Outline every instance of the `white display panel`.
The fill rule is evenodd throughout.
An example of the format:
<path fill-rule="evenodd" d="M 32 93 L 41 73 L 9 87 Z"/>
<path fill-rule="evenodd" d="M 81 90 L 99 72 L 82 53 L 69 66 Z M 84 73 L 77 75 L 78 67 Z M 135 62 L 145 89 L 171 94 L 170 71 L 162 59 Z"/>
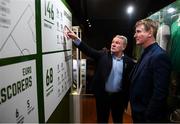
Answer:
<path fill-rule="evenodd" d="M 36 38 L 35 19 L 35 0 L 0 0 L 0 58 L 5 58 L 19 56 L 27 55 L 32 54 L 36 54 Z"/>
<path fill-rule="evenodd" d="M 71 29 L 72 25 L 72 16 L 70 12 L 65 6 L 62 2 L 61 0 L 41 0 L 41 9 L 42 35 L 42 50 L 43 52 L 47 52 L 63 50 L 71 49 L 72 47 L 72 42 L 64 36 L 64 31 L 66 26 Z"/>
<path fill-rule="evenodd" d="M 64 52 L 49 54 L 43 55 L 43 81 L 44 97 L 45 117 L 45 121 L 46 123 L 50 116 L 63 98 L 70 87 L 72 83 L 72 55 L 71 51 L 66 51 L 68 52 Z"/>
<path fill-rule="evenodd" d="M 0 123 L 29 123 L 38 122 L 38 113 L 37 94 L 37 90 L 36 71 L 36 67 L 35 60 L 31 60 L 31 61 L 24 62 L 0 67 L 0 78 L 1 82 L 0 83 Z"/>

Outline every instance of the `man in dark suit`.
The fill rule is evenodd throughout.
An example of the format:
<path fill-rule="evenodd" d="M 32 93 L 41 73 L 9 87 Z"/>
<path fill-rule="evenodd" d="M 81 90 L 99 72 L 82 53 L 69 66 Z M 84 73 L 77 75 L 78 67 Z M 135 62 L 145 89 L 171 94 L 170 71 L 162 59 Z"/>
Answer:
<path fill-rule="evenodd" d="M 68 37 L 72 38 L 75 45 L 84 53 L 88 56 L 92 57 L 97 63 L 97 65 L 95 73 L 93 80 L 93 89 L 95 96 L 96 100 L 97 122 L 100 123 L 108 123 L 109 115 L 111 110 L 113 122 L 116 123 L 122 123 L 123 114 L 124 110 L 127 106 L 129 93 L 129 85 L 130 83 L 129 78 L 129 74 L 132 69 L 134 64 L 132 60 L 122 52 L 125 50 L 127 43 L 127 38 L 121 35 L 118 35 L 113 38 L 110 51 L 109 52 L 99 51 L 89 47 L 85 43 L 80 41 L 78 37 L 71 31 L 67 32 Z"/>
<path fill-rule="evenodd" d="M 130 101 L 131 105 L 132 111 L 133 122 L 137 123 L 150 122 L 166 122 L 167 116 L 167 101 L 168 91 L 170 79 L 171 67 L 171 63 L 169 58 L 164 50 L 156 43 L 155 38 L 157 31 L 157 23 L 150 19 L 144 19 L 139 21 L 138 21 L 135 26 L 135 32 L 134 36 L 136 40 L 136 45 L 141 45 L 144 49 L 143 54 L 131 73 Z"/>

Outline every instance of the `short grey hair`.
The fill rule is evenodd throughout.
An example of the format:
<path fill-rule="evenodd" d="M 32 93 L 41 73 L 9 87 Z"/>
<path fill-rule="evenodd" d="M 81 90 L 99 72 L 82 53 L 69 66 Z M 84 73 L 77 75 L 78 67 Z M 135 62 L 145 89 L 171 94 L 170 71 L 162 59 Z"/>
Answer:
<path fill-rule="evenodd" d="M 122 35 L 117 35 L 113 38 L 115 38 L 115 37 L 123 40 L 125 45 L 129 42 L 128 41 L 126 37 Z"/>

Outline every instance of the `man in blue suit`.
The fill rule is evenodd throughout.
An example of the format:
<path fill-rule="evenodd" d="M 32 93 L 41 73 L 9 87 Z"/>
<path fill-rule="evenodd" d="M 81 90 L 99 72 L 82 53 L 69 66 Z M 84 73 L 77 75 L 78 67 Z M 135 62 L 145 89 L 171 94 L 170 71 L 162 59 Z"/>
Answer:
<path fill-rule="evenodd" d="M 133 122 L 137 123 L 152 122 L 166 122 L 167 116 L 167 101 L 168 91 L 170 79 L 171 67 L 171 63 L 169 58 L 165 51 L 157 44 L 155 40 L 157 31 L 157 23 L 150 19 L 145 19 L 138 21 L 135 26 L 135 32 L 134 36 L 136 41 L 136 45 L 141 45 L 144 49 L 143 53 L 137 64 L 131 73 L 130 101 L 132 110 L 132 114 Z"/>
<path fill-rule="evenodd" d="M 127 107 L 129 97 L 129 86 L 130 84 L 129 75 L 134 65 L 134 63 L 131 58 L 124 54 L 123 52 L 126 47 L 127 43 L 127 38 L 121 35 L 116 35 L 113 39 L 111 44 L 111 48 L 109 52 L 99 51 L 96 50 L 88 46 L 83 42 L 81 42 L 79 38 L 71 31 L 67 32 L 68 37 L 72 38 L 75 45 L 84 53 L 88 56 L 92 57 L 97 63 L 96 70 L 93 80 L 94 85 L 93 86 L 95 96 L 96 100 L 97 120 L 98 123 L 108 123 L 109 115 L 111 110 L 113 122 L 116 123 L 122 123 L 124 109 Z"/>

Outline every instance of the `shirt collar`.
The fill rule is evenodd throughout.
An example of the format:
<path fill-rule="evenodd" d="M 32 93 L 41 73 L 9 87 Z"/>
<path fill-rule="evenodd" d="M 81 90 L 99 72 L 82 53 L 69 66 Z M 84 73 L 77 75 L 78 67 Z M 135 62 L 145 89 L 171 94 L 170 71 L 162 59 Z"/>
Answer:
<path fill-rule="evenodd" d="M 124 56 L 124 52 L 121 57 L 117 57 L 112 53 L 113 60 L 114 59 L 118 61 L 122 60 Z"/>

